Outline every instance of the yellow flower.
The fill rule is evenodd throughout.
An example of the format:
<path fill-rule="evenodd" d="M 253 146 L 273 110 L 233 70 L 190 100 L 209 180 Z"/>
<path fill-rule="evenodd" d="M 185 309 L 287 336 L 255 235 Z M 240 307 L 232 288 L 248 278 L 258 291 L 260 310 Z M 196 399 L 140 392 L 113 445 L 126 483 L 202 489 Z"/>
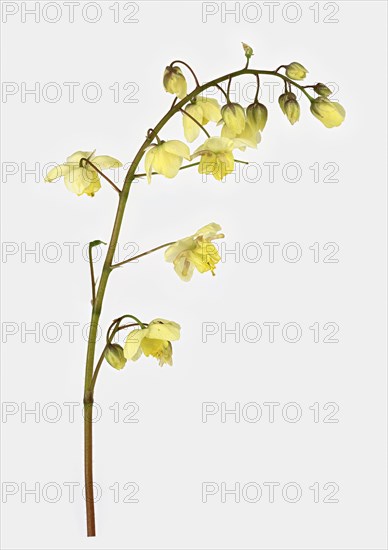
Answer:
<path fill-rule="evenodd" d="M 324 97 L 318 97 L 311 102 L 310 110 L 315 117 L 319 120 L 328 128 L 336 127 L 340 125 L 344 120 L 346 115 L 345 110 L 338 102 L 333 102 L 328 99 Z"/>
<path fill-rule="evenodd" d="M 149 354 L 158 359 L 160 367 L 166 363 L 172 366 L 172 350 L 171 341 L 179 340 L 180 336 L 180 325 L 174 322 L 158 318 L 150 322 L 146 328 L 136 329 L 130 332 L 127 337 L 124 346 L 124 355 L 126 359 L 136 361 L 144 353 L 148 358 Z"/>
<path fill-rule="evenodd" d="M 246 112 L 246 120 L 252 127 L 258 131 L 263 131 L 267 121 L 268 115 L 268 111 L 265 105 L 258 102 L 255 102 L 247 107 Z"/>
<path fill-rule="evenodd" d="M 306 68 L 304 66 L 297 62 L 292 62 L 292 63 L 286 66 L 286 76 L 293 80 L 303 80 L 306 76 L 308 72 Z"/>
<path fill-rule="evenodd" d="M 218 122 L 221 118 L 221 111 L 217 100 L 212 98 L 207 98 L 199 95 L 194 102 L 185 107 L 185 110 L 204 127 L 209 121 Z M 200 126 L 194 122 L 191 118 L 183 114 L 183 121 L 184 133 L 186 140 L 190 143 L 194 141 L 198 136 L 201 130 Z"/>
<path fill-rule="evenodd" d="M 257 144 L 261 142 L 261 136 L 260 132 L 253 128 L 253 127 L 250 123 L 246 122 L 244 129 L 240 134 L 236 134 L 229 129 L 226 125 L 223 125 L 221 132 L 221 136 L 227 138 L 232 139 L 235 148 L 245 151 L 246 147 L 257 148 Z"/>
<path fill-rule="evenodd" d="M 223 106 L 221 110 L 222 118 L 224 122 L 229 129 L 236 134 L 240 133 L 244 130 L 245 124 L 245 115 L 244 108 L 240 105 L 236 103 L 229 103 Z"/>
<path fill-rule="evenodd" d="M 94 152 L 78 151 L 66 158 L 65 163 L 51 169 L 45 177 L 45 182 L 51 182 L 60 177 L 64 177 L 65 184 L 68 190 L 78 195 L 86 194 L 92 197 L 101 188 L 100 177 L 96 170 L 90 164 L 83 162 L 80 168 L 80 159 L 87 158 L 100 170 L 119 167 L 123 164 L 118 160 L 109 156 L 94 156 Z"/>
<path fill-rule="evenodd" d="M 233 149 L 235 146 L 233 140 L 225 137 L 211 137 L 206 140 L 194 153 L 191 157 L 191 160 L 199 156 L 201 157 L 198 169 L 199 173 L 204 174 L 212 174 L 215 179 L 219 181 L 223 179 L 228 174 L 232 173 L 234 169 L 234 164 Z"/>
<path fill-rule="evenodd" d="M 163 175 L 168 178 L 172 178 L 176 176 L 182 164 L 183 158 L 190 159 L 190 151 L 187 145 L 178 140 L 170 140 L 151 147 L 146 154 L 145 159 L 145 166 L 148 182 L 149 184 L 151 181 L 151 176 L 153 171 Z"/>
<path fill-rule="evenodd" d="M 179 240 L 165 250 L 165 261 L 174 263 L 174 268 L 176 272 L 183 281 L 189 281 L 192 277 L 195 268 L 201 273 L 211 271 L 213 276 L 216 265 L 221 259 L 217 249 L 211 241 L 215 239 L 224 238 L 224 235 L 218 233 L 222 227 L 215 223 L 210 223 L 200 229 L 192 236 Z"/>
<path fill-rule="evenodd" d="M 296 99 L 290 99 L 286 100 L 284 104 L 284 111 L 288 119 L 292 125 L 299 120 L 300 114 L 300 108 L 299 104 Z"/>
<path fill-rule="evenodd" d="M 183 99 L 187 94 L 187 83 L 185 78 L 182 72 L 179 67 L 175 66 L 174 67 L 168 66 L 164 72 L 163 83 L 166 91 L 172 94 L 175 94 L 178 98 Z"/>

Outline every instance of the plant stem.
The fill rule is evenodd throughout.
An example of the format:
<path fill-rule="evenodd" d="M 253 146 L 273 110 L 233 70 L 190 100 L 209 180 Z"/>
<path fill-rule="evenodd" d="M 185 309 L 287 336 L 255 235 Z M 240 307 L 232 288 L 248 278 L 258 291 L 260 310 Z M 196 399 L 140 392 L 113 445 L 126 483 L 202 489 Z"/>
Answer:
<path fill-rule="evenodd" d="M 116 268 L 131 262 L 145 256 L 150 254 L 161 249 L 174 244 L 177 241 L 171 241 L 173 242 L 166 243 L 164 244 L 149 250 L 138 255 L 128 259 L 116 264 L 112 265 L 112 269 Z"/>
<path fill-rule="evenodd" d="M 119 193 L 122 191 L 114 184 L 112 180 L 108 177 L 101 171 L 100 171 L 98 167 L 94 164 L 87 158 L 82 158 L 80 161 L 80 165 L 81 167 L 81 163 L 84 161 L 87 163 L 101 176 Z"/>
<path fill-rule="evenodd" d="M 285 76 L 275 71 L 259 70 L 244 68 L 212 80 L 196 88 L 184 98 L 178 102 L 167 112 L 153 129 L 148 131 L 146 139 L 140 147 L 126 175 L 123 187 L 121 191 L 110 181 L 113 186 L 119 193 L 119 201 L 111 236 L 92 310 L 85 371 L 84 396 L 84 449 L 85 471 L 85 491 L 87 522 L 87 536 L 95 536 L 95 523 L 93 477 L 92 462 L 93 458 L 92 451 L 92 427 L 94 391 L 93 384 L 93 377 L 95 353 L 98 326 L 108 279 L 113 268 L 112 263 L 118 240 L 127 201 L 131 186 L 134 179 L 136 170 L 146 150 L 151 144 L 154 138 L 158 139 L 158 134 L 168 121 L 192 99 L 205 90 L 213 86 L 217 86 L 222 82 L 245 74 L 256 75 L 260 74 L 279 77 L 285 82 L 290 82 L 304 93 L 310 100 L 314 99 L 304 90 L 302 86 L 292 81 Z M 100 172 L 93 164 L 93 168 Z M 102 172 L 101 175 L 107 179 Z"/>
<path fill-rule="evenodd" d="M 91 391 L 84 398 L 84 438 L 85 442 L 84 449 L 84 458 L 85 492 L 87 522 L 87 536 L 95 536 L 96 532 L 95 527 L 94 496 L 93 485 L 93 433 L 92 429 L 93 407 L 93 396 Z"/>
<path fill-rule="evenodd" d="M 179 170 L 179 171 L 192 167 L 197 166 L 201 163 L 197 162 L 195 162 L 181 167 Z M 135 179 L 142 177 L 146 177 L 148 175 L 145 173 L 141 173 L 139 174 L 135 174 Z M 161 175 L 157 172 L 152 172 L 151 175 Z"/>
<path fill-rule="evenodd" d="M 88 256 L 90 268 L 91 281 L 92 291 L 92 307 L 94 303 L 96 298 L 96 284 L 94 272 L 93 258 L 92 255 L 92 247 L 93 249 L 92 243 L 89 243 L 88 252 Z"/>

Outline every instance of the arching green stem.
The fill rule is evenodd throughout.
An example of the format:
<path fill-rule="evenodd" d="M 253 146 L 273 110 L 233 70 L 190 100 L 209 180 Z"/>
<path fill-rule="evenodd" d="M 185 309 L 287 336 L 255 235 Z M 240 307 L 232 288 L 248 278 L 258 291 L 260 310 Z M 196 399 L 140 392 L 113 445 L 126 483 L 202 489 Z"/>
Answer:
<path fill-rule="evenodd" d="M 132 183 L 136 176 L 136 171 L 146 150 L 150 146 L 154 139 L 159 140 L 158 135 L 168 121 L 190 101 L 205 90 L 214 86 L 219 87 L 220 83 L 244 75 L 265 75 L 279 77 L 285 82 L 290 83 L 300 89 L 309 100 L 314 100 L 303 87 L 285 76 L 275 71 L 244 68 L 240 70 L 221 76 L 202 85 L 198 85 L 198 79 L 196 88 L 180 101 L 175 102 L 169 110 L 161 119 L 154 128 L 148 131 L 147 136 L 136 154 L 126 175 L 123 187 L 119 194 L 118 205 L 111 236 L 100 279 L 93 304 L 88 342 L 85 372 L 84 395 L 84 449 L 85 471 L 85 493 L 87 520 L 87 536 L 95 536 L 95 518 L 92 462 L 93 462 L 92 428 L 94 393 L 93 375 L 98 326 L 107 285 L 109 277 L 112 271 L 112 262 L 117 245 L 126 206 Z"/>

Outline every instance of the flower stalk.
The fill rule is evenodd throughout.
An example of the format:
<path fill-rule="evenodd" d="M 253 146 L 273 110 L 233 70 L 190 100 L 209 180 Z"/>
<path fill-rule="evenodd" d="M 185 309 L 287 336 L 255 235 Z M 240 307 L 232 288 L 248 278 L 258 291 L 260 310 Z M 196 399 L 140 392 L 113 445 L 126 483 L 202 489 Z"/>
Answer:
<path fill-rule="evenodd" d="M 313 99 L 303 87 L 279 72 L 280 67 L 274 71 L 266 70 L 248 69 L 249 57 L 247 63 L 243 69 L 226 74 L 201 85 L 193 70 L 185 62 L 175 61 L 170 65 L 183 64 L 192 72 L 196 85 L 195 89 L 179 100 L 175 99 L 173 104 L 169 110 L 154 127 L 147 132 L 146 138 L 137 152 L 126 175 L 124 183 L 121 190 L 94 165 L 86 158 L 82 160 L 92 165 L 93 169 L 105 178 L 119 194 L 119 199 L 111 236 L 107 250 L 98 287 L 95 281 L 91 255 L 91 248 L 89 248 L 92 284 L 92 309 L 85 370 L 84 393 L 84 434 L 85 490 L 87 525 L 87 535 L 91 537 L 96 535 L 95 520 L 93 478 L 93 432 L 92 428 L 94 393 L 97 377 L 104 359 L 104 351 L 94 368 L 98 327 L 107 285 L 111 272 L 116 268 L 160 249 L 174 244 L 175 242 L 164 244 L 118 264 L 112 264 L 132 183 L 135 179 L 147 175 L 135 173 L 148 148 L 152 145 L 155 139 L 160 144 L 159 134 L 164 127 L 175 114 L 183 111 L 185 116 L 190 116 L 184 110 L 185 105 L 209 88 L 217 86 L 229 100 L 230 86 L 232 79 L 244 75 L 253 75 L 258 79 L 260 75 L 274 76 L 283 80 L 286 86 L 291 84 L 301 90 L 304 95 L 311 101 Z M 115 333 L 120 329 L 121 318 L 109 328 L 107 346 L 111 341 Z M 226 94 L 220 84 L 228 80 L 228 90 Z M 183 169 L 198 165 L 198 162 L 181 167 Z M 135 319 L 144 331 L 144 325 Z M 209 269 L 213 270 L 213 265 L 209 263 Z"/>

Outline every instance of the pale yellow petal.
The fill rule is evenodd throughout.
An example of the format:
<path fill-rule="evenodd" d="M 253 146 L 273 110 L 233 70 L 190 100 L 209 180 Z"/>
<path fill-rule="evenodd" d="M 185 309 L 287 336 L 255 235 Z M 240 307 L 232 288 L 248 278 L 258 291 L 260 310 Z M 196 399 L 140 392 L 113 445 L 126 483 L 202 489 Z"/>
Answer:
<path fill-rule="evenodd" d="M 89 196 L 94 196 L 95 193 L 101 188 L 101 184 L 99 175 L 94 170 L 90 170 L 89 173 L 91 180 L 90 185 L 84 190 L 84 194 L 86 194 Z"/>
<path fill-rule="evenodd" d="M 153 147 L 147 151 L 145 158 L 145 169 L 147 176 L 148 183 L 152 182 L 151 181 L 151 177 L 153 169 L 153 159 L 154 161 L 156 147 Z"/>
<path fill-rule="evenodd" d="M 114 168 L 118 168 L 122 166 L 122 164 L 119 160 L 115 158 L 110 156 L 103 155 L 101 156 L 97 156 L 93 158 L 92 162 L 101 170 Z"/>
<path fill-rule="evenodd" d="M 156 149 L 152 165 L 155 172 L 163 175 L 168 178 L 173 178 L 178 174 L 180 167 L 182 163 L 182 157 L 169 153 L 164 150 L 161 147 L 161 146 L 156 148 Z"/>
<path fill-rule="evenodd" d="M 198 230 L 195 234 L 195 236 L 199 236 L 206 240 L 212 239 L 222 228 L 219 224 L 213 222 L 204 226 Z"/>
<path fill-rule="evenodd" d="M 183 281 L 187 282 L 191 280 L 194 270 L 194 265 L 189 260 L 186 255 L 183 254 L 177 258 L 174 262 L 174 270 Z"/>
<path fill-rule="evenodd" d="M 183 123 L 184 133 L 186 140 L 190 143 L 194 141 L 199 135 L 201 131 L 200 126 L 187 115 L 183 114 Z M 202 125 L 203 119 L 202 112 L 202 108 L 196 104 L 189 104 L 184 110 Z"/>
<path fill-rule="evenodd" d="M 178 255 L 184 251 L 195 247 L 195 243 L 194 238 L 191 236 L 179 240 L 172 245 L 167 248 L 165 252 L 165 260 L 168 262 L 173 262 Z"/>
<path fill-rule="evenodd" d="M 222 118 L 221 111 L 219 104 L 217 100 L 213 98 L 208 98 L 201 96 L 197 96 L 197 104 L 202 108 L 203 114 L 203 124 L 205 125 L 209 121 L 218 122 Z"/>
<path fill-rule="evenodd" d="M 78 196 L 82 195 L 89 186 L 95 182 L 96 176 L 98 179 L 98 176 L 94 170 L 88 170 L 88 169 L 79 167 L 75 165 L 76 166 L 71 166 L 69 172 L 65 174 L 64 178 L 65 184 L 68 190 L 78 195 Z"/>
<path fill-rule="evenodd" d="M 177 140 L 171 140 L 164 143 L 159 147 L 166 152 L 172 154 L 185 158 L 188 160 L 190 159 L 190 152 L 189 148 L 186 144 L 181 141 Z"/>
<path fill-rule="evenodd" d="M 90 158 L 93 153 L 94 152 L 82 151 L 78 151 L 67 157 L 66 162 L 68 163 L 72 163 L 79 164 L 80 160 L 83 158 Z"/>
<path fill-rule="evenodd" d="M 135 329 L 129 333 L 126 339 L 124 346 L 124 356 L 126 359 L 135 361 L 140 357 L 141 353 L 141 343 L 144 337 L 146 337 L 148 333 L 148 329 Z"/>
<path fill-rule="evenodd" d="M 70 166 L 66 164 L 62 164 L 53 168 L 49 171 L 44 179 L 44 181 L 49 182 L 51 182 L 61 177 L 64 177 L 70 170 Z"/>
<path fill-rule="evenodd" d="M 147 337 L 151 339 L 155 339 L 166 340 L 172 341 L 179 340 L 180 336 L 180 325 L 172 321 L 167 320 L 158 318 L 150 322 L 148 328 L 148 332 Z"/>

